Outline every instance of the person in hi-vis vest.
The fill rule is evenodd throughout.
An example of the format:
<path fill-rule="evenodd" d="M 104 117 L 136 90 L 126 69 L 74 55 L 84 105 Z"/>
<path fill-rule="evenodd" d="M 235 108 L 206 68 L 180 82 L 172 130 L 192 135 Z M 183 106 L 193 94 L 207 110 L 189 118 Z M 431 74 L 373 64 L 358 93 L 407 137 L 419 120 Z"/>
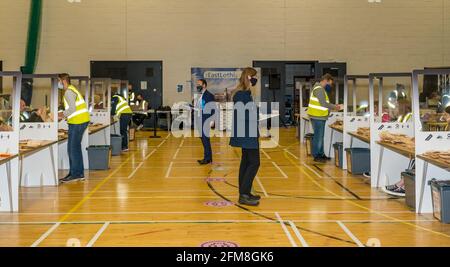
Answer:
<path fill-rule="evenodd" d="M 334 79 L 332 75 L 326 74 L 322 77 L 320 82 L 315 84 L 310 94 L 310 96 L 307 115 L 309 115 L 310 119 L 314 132 L 312 143 L 312 156 L 314 157 L 314 161 L 318 162 L 322 162 L 331 159 L 324 154 L 324 135 L 326 122 L 330 114 L 330 110 L 334 110 L 338 111 L 342 109 L 342 105 L 335 105 L 330 103 L 328 95 L 331 91 Z"/>
<path fill-rule="evenodd" d="M 63 98 L 65 111 L 58 113 L 59 120 L 66 119 L 68 124 L 68 150 L 70 170 L 67 176 L 61 179 L 62 184 L 74 181 L 84 180 L 84 170 L 83 157 L 81 145 L 82 139 L 90 121 L 90 116 L 87 105 L 83 97 L 75 86 L 72 85 L 68 74 L 60 74 L 59 77 L 58 87 L 60 90 L 64 90 L 64 96 Z"/>
<path fill-rule="evenodd" d="M 111 114 L 112 116 L 117 115 L 115 116 L 119 117 L 120 123 L 120 134 L 122 138 L 122 151 L 126 152 L 127 150 L 128 152 L 128 127 L 130 123 L 132 116 L 133 113 L 131 108 L 126 100 L 122 95 L 116 94 L 112 97 L 112 101 Z"/>

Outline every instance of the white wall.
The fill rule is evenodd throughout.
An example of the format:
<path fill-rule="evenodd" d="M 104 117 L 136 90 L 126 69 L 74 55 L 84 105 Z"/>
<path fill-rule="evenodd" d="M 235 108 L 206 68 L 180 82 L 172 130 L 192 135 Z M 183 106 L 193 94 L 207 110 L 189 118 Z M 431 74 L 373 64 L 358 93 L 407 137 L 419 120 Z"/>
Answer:
<path fill-rule="evenodd" d="M 382 0 L 382 4 L 370 4 L 365 0 L 84 0 L 78 4 L 71 4 L 65 0 L 46 0 L 44 4 L 41 43 L 37 72 L 67 72 L 77 75 L 89 75 L 89 60 L 163 60 L 164 74 L 164 104 L 169 105 L 176 101 L 189 99 L 191 93 L 176 94 L 176 85 L 190 79 L 190 66 L 230 67 L 249 66 L 253 60 L 301 60 L 344 61 L 348 63 L 349 74 L 365 74 L 372 72 L 405 71 L 426 66 L 437 66 L 450 65 L 450 0 Z M 25 47 L 29 4 L 28 0 L 1 0 L 0 5 L 0 60 L 4 60 L 4 69 L 16 69 L 23 64 Z"/>

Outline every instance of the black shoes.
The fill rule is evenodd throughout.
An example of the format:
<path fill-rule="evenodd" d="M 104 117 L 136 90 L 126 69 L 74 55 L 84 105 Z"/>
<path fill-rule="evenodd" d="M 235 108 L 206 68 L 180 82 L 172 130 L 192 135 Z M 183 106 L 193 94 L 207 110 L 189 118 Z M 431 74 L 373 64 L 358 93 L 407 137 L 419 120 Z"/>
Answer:
<path fill-rule="evenodd" d="M 64 177 L 58 180 L 60 180 L 61 181 L 66 179 L 70 177 L 71 176 L 70 173 L 68 174 Z"/>
<path fill-rule="evenodd" d="M 249 195 L 251 199 L 256 200 L 258 200 L 258 202 L 261 198 L 261 196 L 257 195 L 249 194 L 251 195 Z"/>
<path fill-rule="evenodd" d="M 332 158 L 325 156 L 327 155 L 323 155 L 319 158 L 321 158 L 325 160 L 331 160 Z"/>
<path fill-rule="evenodd" d="M 259 205 L 259 201 L 254 198 L 253 199 L 251 195 L 246 195 L 244 194 L 239 196 L 239 204 L 250 206 L 257 206 Z M 252 196 L 255 197 L 257 196 Z"/>
<path fill-rule="evenodd" d="M 198 160 L 198 162 L 200 165 L 204 165 L 212 163 L 212 160 L 208 160 L 202 159 L 203 160 Z"/>
<path fill-rule="evenodd" d="M 86 180 L 84 176 L 80 177 L 78 177 L 66 176 L 66 177 L 60 180 L 60 182 L 65 184 L 73 182 L 82 181 Z"/>
<path fill-rule="evenodd" d="M 320 157 L 316 157 L 315 159 L 314 157 L 314 162 L 323 163 L 327 162 L 326 161 L 324 158 Z"/>

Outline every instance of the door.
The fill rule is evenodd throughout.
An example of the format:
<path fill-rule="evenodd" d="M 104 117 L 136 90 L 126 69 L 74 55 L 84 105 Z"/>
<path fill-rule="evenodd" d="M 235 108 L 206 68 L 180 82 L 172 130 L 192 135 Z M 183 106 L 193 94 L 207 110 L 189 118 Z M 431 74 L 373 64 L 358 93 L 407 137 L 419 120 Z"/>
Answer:
<path fill-rule="evenodd" d="M 133 89 L 136 94 L 142 94 L 144 98 L 149 104 L 149 108 L 160 108 L 163 104 L 163 100 L 162 81 L 163 77 L 162 68 L 162 61 L 91 61 L 91 77 L 96 78 L 109 78 L 121 80 L 127 80 L 132 85 Z"/>

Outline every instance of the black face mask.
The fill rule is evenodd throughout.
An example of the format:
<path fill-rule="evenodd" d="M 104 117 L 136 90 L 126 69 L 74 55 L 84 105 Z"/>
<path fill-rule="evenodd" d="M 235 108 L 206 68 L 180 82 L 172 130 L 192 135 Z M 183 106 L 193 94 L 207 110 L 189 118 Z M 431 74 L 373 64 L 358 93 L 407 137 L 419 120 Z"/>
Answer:
<path fill-rule="evenodd" d="M 203 90 L 203 86 L 198 85 L 197 87 L 196 87 L 198 92 L 201 92 Z"/>
<path fill-rule="evenodd" d="M 250 81 L 252 86 L 255 86 L 257 84 L 258 80 L 259 79 L 253 78 L 251 78 Z"/>

